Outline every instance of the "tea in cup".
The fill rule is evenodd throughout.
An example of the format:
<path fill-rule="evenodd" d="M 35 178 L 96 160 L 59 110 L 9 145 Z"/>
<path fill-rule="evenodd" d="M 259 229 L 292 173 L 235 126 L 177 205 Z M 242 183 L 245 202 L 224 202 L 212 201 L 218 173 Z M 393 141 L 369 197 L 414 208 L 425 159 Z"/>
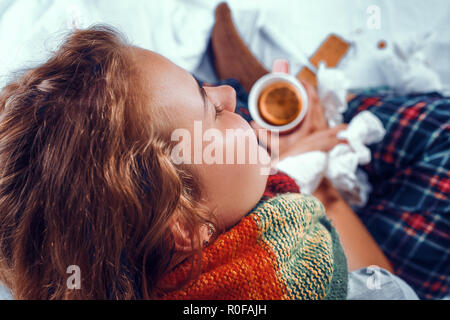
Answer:
<path fill-rule="evenodd" d="M 288 74 L 288 63 L 284 60 L 276 60 L 273 67 L 273 71 L 259 79 L 252 88 L 249 95 L 249 111 L 254 121 L 262 127 L 272 131 L 276 131 L 281 133 L 289 131 L 295 128 L 305 117 L 308 106 L 308 101 L 306 91 L 301 83 L 294 77 Z"/>

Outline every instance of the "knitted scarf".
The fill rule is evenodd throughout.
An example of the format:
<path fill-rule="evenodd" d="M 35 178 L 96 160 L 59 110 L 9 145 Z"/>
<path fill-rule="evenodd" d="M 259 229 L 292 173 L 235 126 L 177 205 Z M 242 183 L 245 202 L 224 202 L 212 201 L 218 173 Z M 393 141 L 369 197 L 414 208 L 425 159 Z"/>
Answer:
<path fill-rule="evenodd" d="M 270 177 L 263 197 L 253 210 L 235 226 L 221 235 L 202 252 L 200 274 L 180 289 L 164 295 L 161 299 L 198 299 L 207 300 L 230 299 L 263 300 L 278 299 L 345 299 L 347 294 L 347 278 L 348 274 L 346 258 L 335 230 L 325 216 L 323 205 L 313 197 L 300 194 L 298 187 L 294 181 L 284 174 L 279 173 Z M 163 283 L 170 285 L 182 284 L 187 278 L 192 270 L 191 263 L 185 262 L 178 266 L 165 277 Z"/>

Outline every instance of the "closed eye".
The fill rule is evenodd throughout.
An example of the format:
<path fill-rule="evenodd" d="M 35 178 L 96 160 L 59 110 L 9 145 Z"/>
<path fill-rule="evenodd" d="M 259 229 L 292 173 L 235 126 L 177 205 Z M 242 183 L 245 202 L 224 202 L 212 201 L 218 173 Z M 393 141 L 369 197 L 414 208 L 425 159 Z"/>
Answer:
<path fill-rule="evenodd" d="M 204 101 L 205 110 L 209 109 L 207 107 L 209 104 L 209 99 L 203 85 L 202 84 L 198 79 L 194 77 Z M 226 109 L 220 104 L 213 104 L 215 109 L 215 119 L 217 119 L 217 117 Z"/>
<path fill-rule="evenodd" d="M 216 113 L 215 119 L 216 118 L 217 120 L 217 117 L 226 109 L 220 104 L 214 104 L 215 109 Z"/>

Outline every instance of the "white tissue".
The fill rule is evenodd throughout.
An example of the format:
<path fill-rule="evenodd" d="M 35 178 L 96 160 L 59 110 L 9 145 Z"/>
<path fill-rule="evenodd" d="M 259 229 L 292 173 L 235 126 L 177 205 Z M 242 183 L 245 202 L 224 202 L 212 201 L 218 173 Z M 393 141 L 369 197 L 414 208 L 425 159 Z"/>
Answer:
<path fill-rule="evenodd" d="M 319 151 L 313 151 L 286 158 L 277 164 L 277 169 L 278 169 L 288 174 L 295 179 L 300 188 L 301 192 L 305 194 L 312 194 L 317 187 L 325 172 L 328 162 L 327 157 L 327 153 Z"/>
<path fill-rule="evenodd" d="M 365 146 L 375 143 L 380 142 L 383 138 L 385 134 L 385 130 L 380 120 L 369 111 L 363 111 L 353 118 L 346 130 L 339 132 L 337 136 L 338 138 L 347 140 L 357 158 L 359 164 L 367 164 L 370 162 L 371 158 L 370 150 Z"/>
<path fill-rule="evenodd" d="M 348 144 L 340 144 L 333 148 L 329 153 L 329 160 L 326 175 L 338 190 L 350 195 L 351 202 L 360 203 L 367 198 L 367 194 L 361 194 L 361 190 L 369 190 L 370 186 L 365 185 L 367 179 L 363 180 L 359 179 L 357 173 L 358 165 L 364 165 L 369 163 L 371 159 L 370 149 L 366 146 L 381 141 L 385 135 L 385 130 L 380 120 L 369 111 L 363 111 L 353 118 L 346 130 L 340 132 L 337 137 L 348 140 Z"/>
<path fill-rule="evenodd" d="M 342 114 L 347 110 L 347 103 L 346 99 L 347 93 L 350 83 L 349 81 L 343 72 L 339 70 L 331 68 L 327 68 L 323 62 L 318 65 L 319 66 L 317 74 L 318 84 L 318 95 L 322 104 L 324 107 L 325 117 L 327 118 L 329 126 L 333 127 L 342 123 Z"/>
<path fill-rule="evenodd" d="M 385 82 L 399 94 L 435 92 L 443 92 L 443 87 L 439 74 L 430 68 L 430 61 L 427 61 L 424 50 L 432 39 L 433 34 L 427 34 L 421 38 L 401 42 L 394 42 L 384 50 L 379 64 L 381 72 L 385 78 Z"/>
<path fill-rule="evenodd" d="M 340 190 L 350 191 L 354 190 L 356 178 L 356 171 L 358 164 L 358 157 L 357 153 L 353 151 L 350 145 L 342 144 L 338 145 L 329 152 L 329 165 L 326 171 L 326 175 L 337 189 Z"/>

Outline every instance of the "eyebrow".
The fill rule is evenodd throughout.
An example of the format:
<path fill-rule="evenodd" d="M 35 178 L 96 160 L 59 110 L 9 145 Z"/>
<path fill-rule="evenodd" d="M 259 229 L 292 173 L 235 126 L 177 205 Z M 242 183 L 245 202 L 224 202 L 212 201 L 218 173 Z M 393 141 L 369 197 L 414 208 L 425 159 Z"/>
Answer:
<path fill-rule="evenodd" d="M 208 103 L 206 91 L 203 87 L 203 86 L 200 85 L 200 81 L 196 78 L 194 77 L 195 80 L 197 84 L 199 91 L 200 95 L 201 95 L 203 100 L 204 114 L 205 116 L 208 112 Z"/>

